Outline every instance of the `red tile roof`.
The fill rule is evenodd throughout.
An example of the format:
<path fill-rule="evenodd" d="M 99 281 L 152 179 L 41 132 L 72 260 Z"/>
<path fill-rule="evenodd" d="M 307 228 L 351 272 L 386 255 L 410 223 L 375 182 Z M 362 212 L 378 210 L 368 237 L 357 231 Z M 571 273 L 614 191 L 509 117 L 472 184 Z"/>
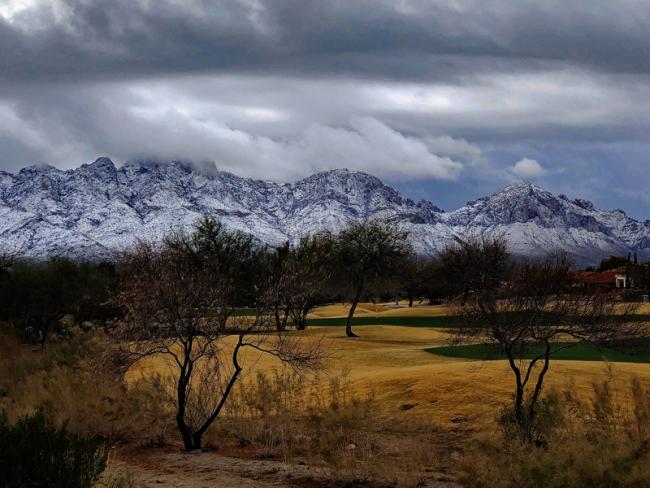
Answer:
<path fill-rule="evenodd" d="M 582 271 L 574 272 L 570 273 L 570 279 L 575 282 L 579 283 L 590 284 L 614 285 L 616 282 L 616 276 L 617 272 L 613 270 L 602 272 L 590 272 Z"/>

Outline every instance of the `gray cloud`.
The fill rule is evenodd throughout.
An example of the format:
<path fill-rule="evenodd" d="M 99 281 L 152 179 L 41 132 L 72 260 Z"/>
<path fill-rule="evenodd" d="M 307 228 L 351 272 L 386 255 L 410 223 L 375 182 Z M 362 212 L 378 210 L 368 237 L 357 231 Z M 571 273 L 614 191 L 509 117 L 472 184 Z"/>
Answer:
<path fill-rule="evenodd" d="M 646 49 L 650 42 L 650 10 L 639 0 L 572 2 L 554 0 L 543 2 L 498 0 L 487 3 L 479 0 L 444 1 L 440 0 L 371 0 L 322 2 L 317 0 L 161 0 L 154 2 L 139 0 L 6 0 L 7 5 L 0 10 L 0 45 L 13 47 L 0 53 L 3 77 L 24 79 L 100 75 L 116 76 L 213 70 L 305 74 L 337 74 L 405 79 L 435 79 L 492 69 L 500 62 L 531 67 L 547 62 L 580 64 L 614 72 L 648 73 L 650 64 Z"/>
<path fill-rule="evenodd" d="M 644 170 L 650 151 L 646 138 L 650 125 L 650 56 L 650 10 L 641 0 L 582 1 L 378 0 L 157 0 L 3 0 L 0 11 L 0 169 L 15 170 L 32 161 L 71 167 L 105 154 L 119 162 L 140 157 L 209 161 L 238 174 L 283 180 L 296 178 L 317 170 L 344 166 L 374 173 L 450 208 L 513 179 L 514 165 L 524 157 L 544 162 L 544 185 L 571 195 L 592 197 L 605 206 L 628 206 L 641 215 L 650 213 L 650 204 L 640 196 L 650 181 Z M 607 190 L 616 180 L 622 188 Z"/>
<path fill-rule="evenodd" d="M 23 147 L 24 156 L 66 167 L 75 166 L 100 154 L 106 154 L 121 162 L 133 158 L 178 159 L 198 162 L 213 161 L 220 168 L 243 175 L 281 180 L 306 176 L 316 171 L 341 167 L 372 172 L 394 180 L 419 178 L 452 179 L 460 175 L 464 164 L 478 158 L 481 150 L 466 141 L 446 136 L 431 137 L 425 141 L 394 129 L 370 115 L 353 115 L 342 107 L 329 106 L 332 115 L 319 122 L 307 118 L 300 100 L 289 103 L 269 94 L 267 100 L 260 91 L 265 83 L 202 78 L 164 83 L 127 83 L 118 87 L 113 84 L 70 86 L 61 84 L 56 91 L 42 90 L 40 85 L 14 91 L 4 103 L 0 100 L 0 116 L 5 121 L 0 130 L 0 137 Z M 363 87 L 351 87 L 341 93 L 350 101 L 358 94 L 356 113 L 364 113 Z M 311 94 L 315 88 L 298 82 L 295 88 Z M 207 84 L 212 87 L 212 94 L 202 93 Z M 244 93 L 250 90 L 254 99 L 247 99 Z M 240 95 L 240 99 L 228 95 L 229 90 Z"/>

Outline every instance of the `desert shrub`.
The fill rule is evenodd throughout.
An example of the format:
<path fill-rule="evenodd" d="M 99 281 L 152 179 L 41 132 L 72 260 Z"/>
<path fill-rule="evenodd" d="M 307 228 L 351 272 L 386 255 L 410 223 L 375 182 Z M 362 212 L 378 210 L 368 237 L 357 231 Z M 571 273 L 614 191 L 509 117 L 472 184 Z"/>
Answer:
<path fill-rule="evenodd" d="M 85 438 L 68 432 L 65 425 L 56 428 L 41 411 L 31 416 L 21 418 L 13 426 L 9 423 L 7 417 L 4 413 L 0 415 L 0 486 L 9 488 L 24 486 L 60 488 L 86 488 L 91 486 L 98 480 L 106 465 L 106 457 L 101 442 L 92 438 Z"/>
<path fill-rule="evenodd" d="M 411 487 L 422 486 L 425 480 L 437 479 L 438 473 L 434 473 L 440 460 L 431 424 L 405 418 L 399 426 L 392 418 L 388 424 L 377 408 L 373 392 L 360 392 L 345 372 L 311 376 L 300 375 L 290 368 L 282 367 L 261 372 L 242 381 L 229 399 L 223 419 L 207 432 L 206 446 L 218 446 L 221 451 L 236 452 L 261 459 L 274 459 L 317 466 L 332 486 L 370 486 Z"/>
<path fill-rule="evenodd" d="M 358 457 L 369 458 L 373 449 L 368 432 L 371 419 L 373 394 L 362 396 L 353 394 L 347 375 L 330 377 L 327 389 L 315 392 L 313 401 L 308 410 L 308 419 L 313 432 L 312 441 L 312 450 L 319 452 L 324 459 L 335 464 L 353 464 Z"/>
<path fill-rule="evenodd" d="M 572 389 L 547 396 L 546 430 L 539 430 L 546 442 L 536 446 L 505 430 L 502 439 L 481 440 L 467 455 L 462 463 L 463 476 L 461 481 L 468 487 L 556 487 L 577 488 L 586 486 L 607 488 L 618 487 L 624 488 L 650 486 L 650 390 L 642 386 L 638 380 L 634 380 L 625 399 L 621 399 L 607 382 L 594 384 L 592 398 L 588 401 L 578 398 Z"/>
<path fill-rule="evenodd" d="M 244 445 L 254 443 L 271 448 L 281 448 L 283 455 L 298 454 L 345 445 L 353 441 L 352 433 L 368 420 L 369 399 L 362 399 L 353 393 L 346 374 L 334 375 L 328 378 L 302 375 L 286 366 L 267 372 L 261 372 L 241 383 L 233 394 L 226 408 L 227 423 L 222 426 L 222 433 L 233 435 Z"/>
<path fill-rule="evenodd" d="M 531 440 L 539 447 L 547 442 L 548 437 L 552 436 L 557 430 L 566 425 L 566 409 L 558 391 L 551 390 L 548 395 L 540 400 L 536 410 L 536 414 L 532 419 L 528 417 L 522 420 L 516 418 L 515 412 L 511 405 L 504 406 L 499 413 L 497 417 L 497 422 L 506 438 L 511 439 L 518 437 L 527 442 Z"/>
<path fill-rule="evenodd" d="M 259 457 L 266 458 L 280 457 L 286 460 L 299 450 L 299 445 L 306 437 L 304 422 L 300 422 L 304 417 L 308 402 L 308 392 L 313 386 L 316 380 L 303 375 L 288 367 L 280 367 L 268 372 L 260 372 L 240 383 L 231 396 L 225 408 L 225 415 L 228 420 L 222 426 L 209 432 L 208 439 L 209 444 L 217 445 L 216 436 L 229 436 L 235 439 L 239 447 L 253 446 L 257 449 Z"/>
<path fill-rule="evenodd" d="M 241 448 L 253 449 L 257 457 L 267 459 L 298 460 L 325 467 L 332 467 L 337 475 L 356 478 L 359 464 L 368 465 L 375 454 L 375 445 L 372 432 L 373 395 L 360 395 L 355 393 L 346 373 L 326 377 L 301 375 L 287 367 L 259 373 L 240 385 L 229 403 L 227 410 L 228 421 L 210 433 L 208 439 L 230 437 L 235 439 L 235 445 Z"/>
<path fill-rule="evenodd" d="M 32 347 L 23 345 L 10 334 L 0 341 L 0 407 L 12 421 L 40 410 L 56 424 L 66 423 L 69 431 L 80 435 L 97 436 L 112 442 L 135 440 L 139 443 L 148 445 L 165 443 L 166 434 L 173 426 L 169 416 L 160 414 L 164 407 L 162 385 L 155 381 L 134 381 L 127 384 L 119 373 L 96 361 L 110 345 L 101 333 L 86 333 L 78 332 L 64 341 L 54 342 L 44 351 L 33 351 Z"/>

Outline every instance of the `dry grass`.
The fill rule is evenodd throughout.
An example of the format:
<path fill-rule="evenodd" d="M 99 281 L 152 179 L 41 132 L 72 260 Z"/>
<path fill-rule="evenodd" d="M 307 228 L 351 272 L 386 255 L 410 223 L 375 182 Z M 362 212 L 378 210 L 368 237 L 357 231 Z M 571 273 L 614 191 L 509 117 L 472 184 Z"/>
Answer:
<path fill-rule="evenodd" d="M 494 428 L 494 418 L 500 407 L 509 401 L 513 383 L 510 371 L 505 361 L 471 361 L 432 355 L 422 349 L 448 344 L 448 336 L 443 330 L 392 326 L 365 326 L 359 330 L 361 337 L 353 339 L 346 338 L 342 327 L 314 327 L 305 332 L 306 340 L 323 340 L 324 347 L 331 355 L 327 370 L 323 372 L 323 379 L 346 370 L 351 389 L 356 395 L 363 396 L 374 391 L 378 423 L 398 420 L 423 421 L 440 428 L 457 428 L 461 426 L 473 431 L 490 430 Z M 547 379 L 549 387 L 562 387 L 572 380 L 578 390 L 587 394 L 593 382 L 608 378 L 627 383 L 635 375 L 645 384 L 650 384 L 650 364 L 641 364 L 562 361 L 555 361 Z M 248 378 L 254 377 L 259 371 L 267 372 L 280 365 L 276 360 L 248 351 L 244 363 L 248 370 Z M 135 371 L 132 379 L 142 374 L 167 371 L 163 361 L 156 359 L 143 364 L 140 372 Z M 406 410 L 401 410 L 405 404 L 414 406 Z"/>
<path fill-rule="evenodd" d="M 342 327 L 312 327 L 300 335 L 307 341 L 321 340 L 331 356 L 325 369 L 314 378 L 302 378 L 280 368 L 278 360 L 247 350 L 243 362 L 247 372 L 225 415 L 208 435 L 208 441 L 224 454 L 259 460 L 265 458 L 293 463 L 301 462 L 327 470 L 328 476 L 344 484 L 355 481 L 393 486 L 419 486 L 443 478 L 454 465 L 452 456 L 458 457 L 478 439 L 496 434 L 495 415 L 510 399 L 513 381 L 505 361 L 471 361 L 432 355 L 423 349 L 447 344 L 448 336 L 444 330 L 393 326 L 366 326 L 359 328 L 360 338 L 346 338 Z M 110 377 L 98 376 L 86 369 L 86 355 L 98 345 L 90 343 L 53 344 L 46 353 L 33 352 L 7 335 L 0 340 L 0 403 L 13 416 L 41 406 L 57 420 L 70 419 L 72 430 L 95 433 L 136 446 L 177 442 L 171 412 L 161 412 L 164 386 L 147 380 L 169 374 L 168 364 L 161 358 L 150 358 L 129 373 L 126 385 Z M 650 364 L 609 364 L 595 362 L 553 361 L 548 377 L 548 387 L 563 389 L 571 385 L 582 399 L 593 396 L 593 382 L 609 381 L 613 385 L 627 385 L 636 376 L 644 387 L 650 387 Z M 360 310 L 367 315 L 444 314 L 445 308 L 426 306 L 396 309 L 390 304 L 364 304 Z M 313 316 L 328 317 L 348 311 L 338 305 L 317 309 Z M 630 401 L 630 393 L 621 387 L 618 402 Z"/>
<path fill-rule="evenodd" d="M 0 341 L 0 410 L 5 410 L 11 421 L 40 409 L 56 424 L 68 423 L 68 429 L 79 434 L 104 437 L 111 443 L 120 442 L 132 442 L 138 445 L 151 445 L 164 441 L 174 424 L 168 415 L 160 415 L 161 384 L 135 381 L 128 387 L 119 376 L 93 366 L 92 362 L 108 344 L 100 334 L 87 334 L 79 332 L 59 342 L 52 342 L 44 352 L 35 346 L 20 344 L 12 334 L 5 331 Z"/>
<path fill-rule="evenodd" d="M 635 380 L 625 386 L 604 381 L 592 384 L 592 393 L 588 400 L 570 388 L 549 391 L 540 409 L 542 443 L 540 447 L 523 442 L 505 427 L 503 435 L 479 438 L 460 462 L 460 477 L 464 486 L 476 488 L 522 488 L 543 486 L 551 488 L 579 488 L 587 486 L 597 488 L 650 486 L 650 390 Z"/>

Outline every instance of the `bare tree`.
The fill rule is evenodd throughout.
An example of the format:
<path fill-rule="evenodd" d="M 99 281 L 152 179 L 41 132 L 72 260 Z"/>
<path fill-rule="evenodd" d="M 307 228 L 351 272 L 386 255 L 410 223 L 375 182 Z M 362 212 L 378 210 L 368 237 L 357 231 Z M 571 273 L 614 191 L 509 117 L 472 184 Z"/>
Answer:
<path fill-rule="evenodd" d="M 291 335 L 272 333 L 274 326 L 268 316 L 261 314 L 253 319 L 242 318 L 242 327 L 236 332 L 226 334 L 221 326 L 222 317 L 213 311 L 229 305 L 220 278 L 219 268 L 196 255 L 191 248 L 175 245 L 167 240 L 159 250 L 144 243 L 123 257 L 119 267 L 121 278 L 116 300 L 125 312 L 125 318 L 120 327 L 115 330 L 122 346 L 120 350 L 124 364 L 128 367 L 147 357 L 157 356 L 170 359 L 173 373 L 175 414 L 176 422 L 185 449 L 189 451 L 201 448 L 203 435 L 219 416 L 234 386 L 242 374 L 241 351 L 246 348 L 272 355 L 296 368 L 316 368 L 320 359 L 320 349 L 317 343 L 301 341 Z"/>
<path fill-rule="evenodd" d="M 539 440 L 535 425 L 541 393 L 553 356 L 560 351 L 582 343 L 588 343 L 601 346 L 636 338 L 644 333 L 644 326 L 628 319 L 635 306 L 620 303 L 612 293 L 584 295 L 574 293 L 569 282 L 570 261 L 562 253 L 537 261 L 524 260 L 511 265 L 508 281 L 490 279 L 490 275 L 497 276 L 506 267 L 507 255 L 500 255 L 499 261 L 494 259 L 494 243 L 474 244 L 464 252 L 477 258 L 471 261 L 473 266 L 478 266 L 480 270 L 466 271 L 466 275 L 475 274 L 486 278 L 473 281 L 474 285 L 470 290 L 463 288 L 461 292 L 463 326 L 458 330 L 456 339 L 462 341 L 473 340 L 496 345 L 506 357 L 515 381 L 513 406 L 506 418 L 527 441 Z"/>
<path fill-rule="evenodd" d="M 351 337 L 358 337 L 352 330 L 352 320 L 357 306 L 365 290 L 377 281 L 394 275 L 402 262 L 411 251 L 410 245 L 407 239 L 408 234 L 395 224 L 373 220 L 359 223 L 352 223 L 349 227 L 338 234 L 336 244 L 336 256 L 339 279 L 342 284 L 348 289 L 351 300 L 351 305 L 346 323 L 346 336 Z"/>

